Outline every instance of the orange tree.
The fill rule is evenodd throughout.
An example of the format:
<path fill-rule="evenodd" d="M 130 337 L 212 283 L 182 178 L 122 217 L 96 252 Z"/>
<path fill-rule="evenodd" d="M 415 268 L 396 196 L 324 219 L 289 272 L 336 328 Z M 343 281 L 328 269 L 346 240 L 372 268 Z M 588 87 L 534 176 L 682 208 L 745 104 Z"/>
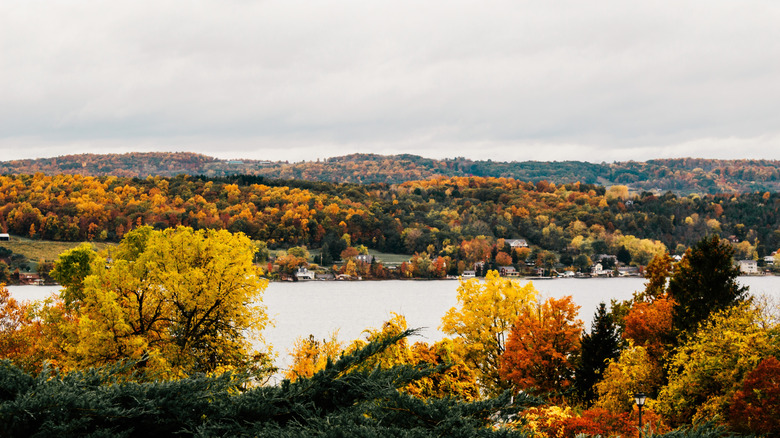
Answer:
<path fill-rule="evenodd" d="M 519 391 L 561 395 L 569 389 L 572 383 L 574 368 L 574 359 L 580 349 L 580 334 L 582 330 L 582 323 L 577 317 L 579 306 L 574 305 L 571 296 L 558 299 L 550 298 L 543 303 L 535 306 L 528 306 L 522 309 L 513 326 L 508 338 L 506 350 L 501 357 L 500 375 L 511 382 Z"/>

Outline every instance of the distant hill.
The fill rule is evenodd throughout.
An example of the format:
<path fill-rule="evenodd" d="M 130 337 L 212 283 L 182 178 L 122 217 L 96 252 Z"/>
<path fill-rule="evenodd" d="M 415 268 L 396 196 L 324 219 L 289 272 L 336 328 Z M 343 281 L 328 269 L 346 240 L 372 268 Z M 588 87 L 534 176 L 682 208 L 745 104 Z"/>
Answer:
<path fill-rule="evenodd" d="M 766 160 L 721 160 L 688 158 L 651 160 L 646 162 L 591 163 L 578 161 L 544 162 L 533 161 L 515 162 L 472 160 L 464 158 L 437 160 L 408 154 L 387 156 L 372 154 L 355 154 L 331 158 L 323 161 L 290 163 L 255 160 L 223 160 L 199 154 L 183 152 L 167 153 L 147 153 L 105 154 L 82 154 L 30 160 L 0 161 L 0 174 L 77 174 L 97 176 L 113 175 L 118 176 L 145 177 L 150 175 L 173 176 L 181 174 L 220 177 L 243 174 L 276 179 L 294 179 L 343 183 L 380 183 L 397 184 L 406 181 L 427 179 L 434 176 L 482 176 L 507 177 L 534 182 L 545 180 L 558 184 L 580 181 L 584 183 L 607 185 L 626 185 L 634 191 L 671 192 L 680 194 L 701 193 L 732 193 L 765 191 L 780 192 L 780 161 Z"/>

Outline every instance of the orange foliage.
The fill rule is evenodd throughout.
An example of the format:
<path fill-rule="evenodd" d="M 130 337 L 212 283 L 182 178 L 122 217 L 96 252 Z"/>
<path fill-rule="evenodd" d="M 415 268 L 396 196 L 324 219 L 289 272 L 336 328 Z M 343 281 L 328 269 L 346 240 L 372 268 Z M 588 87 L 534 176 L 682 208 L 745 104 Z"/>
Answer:
<path fill-rule="evenodd" d="M 625 329 L 623 335 L 625 339 L 632 339 L 637 346 L 644 346 L 647 350 L 649 355 L 657 360 L 663 357 L 668 344 L 673 341 L 672 315 L 674 304 L 674 300 L 664 297 L 650 302 L 635 302 L 625 318 Z"/>
<path fill-rule="evenodd" d="M 520 390 L 536 389 L 537 393 L 558 393 L 566 390 L 572 384 L 572 375 L 574 368 L 573 357 L 579 348 L 579 341 L 583 323 L 577 317 L 579 307 L 574 304 L 570 296 L 559 299 L 551 298 L 536 307 L 528 307 L 522 310 L 515 322 L 506 345 L 506 351 L 502 356 L 500 371 L 502 378 L 508 379 Z"/>
<path fill-rule="evenodd" d="M 44 361 L 48 360 L 56 364 L 62 356 L 62 352 L 57 348 L 57 341 L 60 337 L 56 332 L 59 328 L 54 324 L 45 324 L 33 314 L 34 310 L 29 304 L 19 302 L 13 298 L 3 284 L 0 284 L 0 359 L 9 359 L 21 368 L 34 373 L 40 371 Z M 62 313 L 61 317 L 64 317 L 61 301 L 48 309 L 49 311 Z"/>

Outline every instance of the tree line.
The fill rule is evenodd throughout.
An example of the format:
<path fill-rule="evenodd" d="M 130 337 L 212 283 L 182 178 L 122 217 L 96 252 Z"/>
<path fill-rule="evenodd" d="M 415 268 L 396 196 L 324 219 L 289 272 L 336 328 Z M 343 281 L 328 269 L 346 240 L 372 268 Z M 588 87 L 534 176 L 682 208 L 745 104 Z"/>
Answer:
<path fill-rule="evenodd" d="M 181 225 L 199 229 L 221 229 L 243 233 L 275 250 L 295 247 L 324 248 L 322 264 L 340 260 L 343 249 L 360 245 L 383 252 L 415 256 L 425 270 L 440 259 L 448 266 L 447 274 L 458 274 L 480 262 L 494 263 L 500 251 L 517 267 L 533 264 L 585 270 L 602 254 L 620 255 L 625 264 L 645 266 L 654 255 L 666 251 L 681 256 L 685 249 L 706 235 L 716 234 L 733 242 L 736 258 L 762 260 L 780 247 L 780 194 L 767 192 L 736 195 L 693 195 L 682 197 L 673 194 L 631 193 L 626 186 L 605 187 L 578 183 L 558 185 L 545 181 L 534 183 L 507 178 L 454 177 L 405 182 L 397 185 L 375 184 L 364 185 L 284 180 L 267 180 L 249 176 L 210 178 L 185 176 L 133 178 L 68 175 L 36 175 L 0 176 L 0 229 L 28 238 L 67 241 L 118 241 L 130 231 L 146 224 L 160 230 Z M 500 240 L 526 239 L 530 252 L 508 251 Z"/>
<path fill-rule="evenodd" d="M 578 181 L 591 184 L 626 185 L 637 191 L 671 191 L 677 194 L 704 193 L 709 194 L 763 191 L 777 191 L 780 187 L 780 162 L 771 160 L 722 160 L 687 158 L 650 160 L 646 162 L 591 163 L 576 161 L 550 162 L 527 161 L 523 162 L 505 162 L 489 160 L 472 160 L 461 157 L 439 160 L 407 154 L 387 156 L 372 154 L 356 154 L 319 160 L 294 163 L 253 160 L 222 160 L 194 153 L 151 152 L 118 154 L 81 154 L 31 160 L 19 160 L 0 162 L 0 174 L 77 174 L 95 176 L 145 177 L 150 176 L 204 175 L 208 177 L 229 177 L 242 174 L 257 177 L 363 184 L 377 183 L 398 184 L 408 181 L 443 176 L 507 177 L 535 183 L 544 179 L 559 185 Z"/>

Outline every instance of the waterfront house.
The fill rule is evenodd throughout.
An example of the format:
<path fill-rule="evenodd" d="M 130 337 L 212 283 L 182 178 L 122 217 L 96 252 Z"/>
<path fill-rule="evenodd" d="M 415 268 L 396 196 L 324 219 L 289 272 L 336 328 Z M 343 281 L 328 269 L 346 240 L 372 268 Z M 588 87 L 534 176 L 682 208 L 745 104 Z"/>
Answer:
<path fill-rule="evenodd" d="M 298 280 L 311 280 L 315 279 L 315 274 L 313 271 L 309 271 L 306 267 L 300 266 L 295 274 L 295 275 Z"/>
<path fill-rule="evenodd" d="M 758 268 L 757 261 L 753 260 L 740 260 L 738 263 L 739 268 L 741 273 L 748 275 L 754 274 L 758 274 Z"/>

